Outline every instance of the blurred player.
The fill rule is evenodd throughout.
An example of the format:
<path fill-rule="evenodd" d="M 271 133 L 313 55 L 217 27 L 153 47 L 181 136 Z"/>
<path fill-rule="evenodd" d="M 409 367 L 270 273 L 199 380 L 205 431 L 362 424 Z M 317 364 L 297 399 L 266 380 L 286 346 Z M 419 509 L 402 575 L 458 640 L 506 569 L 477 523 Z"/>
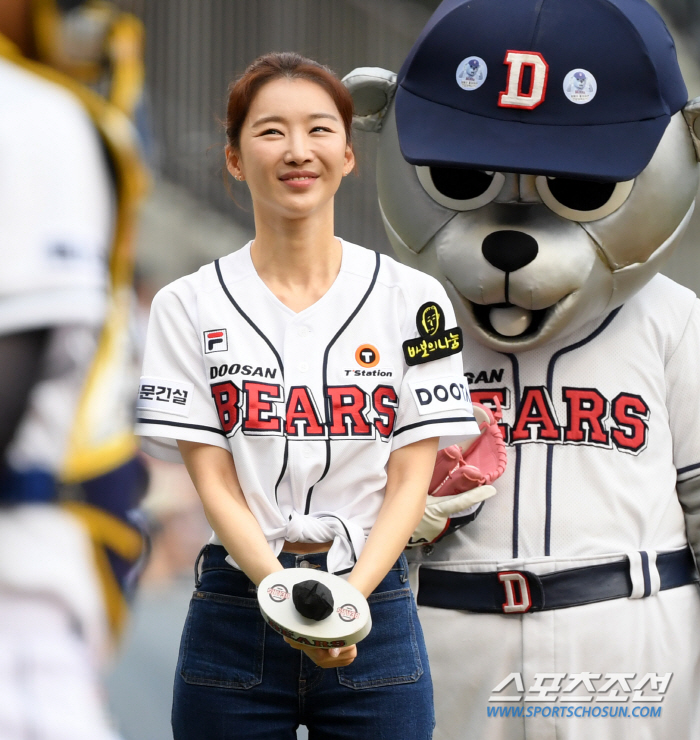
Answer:
<path fill-rule="evenodd" d="M 0 258 L 0 550 L 0 737 L 7 740 L 31 737 L 52 740 L 102 740 L 114 737 L 104 709 L 98 678 L 100 665 L 125 618 L 128 576 L 143 552 L 142 537 L 130 514 L 146 486 L 131 434 L 131 351 L 128 334 L 130 312 L 133 226 L 145 179 L 131 122 L 142 88 L 141 31 L 137 21 L 104 3 L 4 0 L 0 4 Z"/>

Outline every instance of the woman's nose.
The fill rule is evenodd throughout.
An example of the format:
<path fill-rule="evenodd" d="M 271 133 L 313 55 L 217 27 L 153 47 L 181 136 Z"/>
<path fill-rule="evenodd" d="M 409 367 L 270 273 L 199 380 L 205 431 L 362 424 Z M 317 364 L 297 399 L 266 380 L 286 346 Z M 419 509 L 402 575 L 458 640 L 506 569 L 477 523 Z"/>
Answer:
<path fill-rule="evenodd" d="M 300 164 L 309 161 L 312 157 L 306 136 L 299 133 L 289 135 L 289 146 L 285 158 L 285 162 L 291 164 Z"/>

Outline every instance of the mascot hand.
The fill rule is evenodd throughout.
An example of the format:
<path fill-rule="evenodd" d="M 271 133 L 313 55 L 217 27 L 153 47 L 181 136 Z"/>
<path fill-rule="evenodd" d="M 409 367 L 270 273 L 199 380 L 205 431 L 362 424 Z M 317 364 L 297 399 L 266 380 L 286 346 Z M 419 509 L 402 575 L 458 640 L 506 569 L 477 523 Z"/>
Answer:
<path fill-rule="evenodd" d="M 465 524 L 473 518 L 480 503 L 496 493 L 496 489 L 488 484 L 448 497 L 437 497 L 429 495 L 423 517 L 408 542 L 407 547 L 413 547 L 433 543 L 437 541 L 451 529 L 454 514 L 460 514 L 461 524 Z"/>

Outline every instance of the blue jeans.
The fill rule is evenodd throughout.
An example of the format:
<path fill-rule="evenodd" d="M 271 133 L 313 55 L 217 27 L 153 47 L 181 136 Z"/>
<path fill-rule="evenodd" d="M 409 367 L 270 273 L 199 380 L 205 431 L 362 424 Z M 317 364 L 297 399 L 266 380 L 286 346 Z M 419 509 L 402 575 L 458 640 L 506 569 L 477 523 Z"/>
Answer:
<path fill-rule="evenodd" d="M 423 637 L 409 585 L 406 559 L 402 556 L 369 598 L 373 626 L 370 634 L 358 646 L 357 659 L 346 668 L 320 669 L 300 651 L 294 649 L 264 623 L 257 604 L 255 587 L 245 574 L 225 563 L 225 548 L 208 544 L 200 554 L 202 563 L 183 632 L 175 679 L 172 721 L 175 740 L 294 740 L 299 723 L 308 726 L 310 740 L 431 740 L 434 721 L 431 679 Z M 326 569 L 326 553 L 306 555 L 280 554 L 282 566 Z"/>

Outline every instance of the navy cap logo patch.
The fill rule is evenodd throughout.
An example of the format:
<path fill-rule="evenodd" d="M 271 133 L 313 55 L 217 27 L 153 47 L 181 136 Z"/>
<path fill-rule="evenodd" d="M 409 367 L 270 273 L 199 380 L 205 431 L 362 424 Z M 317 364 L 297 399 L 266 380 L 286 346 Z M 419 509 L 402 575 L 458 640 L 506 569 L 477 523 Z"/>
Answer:
<path fill-rule="evenodd" d="M 597 83 L 595 78 L 588 70 L 578 68 L 573 70 L 566 75 L 563 86 L 564 92 L 566 96 L 571 102 L 579 105 L 588 103 L 595 97 L 597 90 Z"/>
<path fill-rule="evenodd" d="M 541 54 L 537 52 L 518 51 L 508 50 L 503 64 L 509 65 L 506 90 L 500 93 L 498 105 L 504 107 L 532 110 L 544 102 L 548 80 L 549 66 Z M 529 91 L 525 92 L 523 88 L 524 77 L 526 68 L 530 70 L 530 80 Z"/>
<path fill-rule="evenodd" d="M 477 56 L 471 56 L 464 59 L 458 66 L 456 72 L 456 80 L 461 89 L 467 91 L 477 90 L 486 80 L 488 73 L 488 69 L 486 64 L 483 59 Z"/>

